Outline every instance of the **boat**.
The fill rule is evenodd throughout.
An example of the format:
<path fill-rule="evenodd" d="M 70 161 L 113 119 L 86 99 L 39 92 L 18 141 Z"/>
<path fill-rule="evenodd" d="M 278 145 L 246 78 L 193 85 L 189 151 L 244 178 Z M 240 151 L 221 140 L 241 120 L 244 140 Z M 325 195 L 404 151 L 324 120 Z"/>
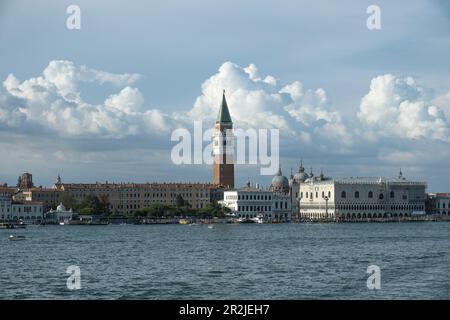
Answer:
<path fill-rule="evenodd" d="M 209 225 L 208 227 L 209 229 L 213 229 L 213 225 Z"/>
<path fill-rule="evenodd" d="M 239 223 L 255 223 L 255 221 L 251 218 L 240 218 L 238 219 Z"/>
<path fill-rule="evenodd" d="M 22 221 L 21 220 L 16 224 L 14 224 L 14 228 L 26 228 L 26 224 Z"/>
<path fill-rule="evenodd" d="M 66 224 L 63 222 L 59 222 L 59 225 L 64 226 Z"/>
<path fill-rule="evenodd" d="M 24 237 L 26 236 L 18 235 L 10 235 L 9 238 L 10 241 L 19 241 L 27 239 Z"/>
<path fill-rule="evenodd" d="M 190 222 L 188 219 L 180 219 L 179 221 L 179 225 L 180 224 L 186 225 L 191 223 Z"/>
<path fill-rule="evenodd" d="M 253 218 L 250 219 L 256 223 L 261 224 L 265 223 L 264 222 L 264 216 L 261 214 Z"/>

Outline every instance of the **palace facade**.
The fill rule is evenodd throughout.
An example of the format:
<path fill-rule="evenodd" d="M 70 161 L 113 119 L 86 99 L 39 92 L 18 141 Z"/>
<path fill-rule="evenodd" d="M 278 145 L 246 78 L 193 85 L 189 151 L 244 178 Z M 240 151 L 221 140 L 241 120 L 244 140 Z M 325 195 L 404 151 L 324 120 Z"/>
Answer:
<path fill-rule="evenodd" d="M 299 212 L 302 220 L 335 220 L 339 221 L 364 219 L 397 218 L 425 215 L 426 192 L 427 183 L 418 181 L 408 181 L 401 172 L 397 178 L 365 177 L 354 177 L 336 180 L 326 177 L 322 174 L 318 177 L 310 177 L 300 184 L 299 193 Z"/>

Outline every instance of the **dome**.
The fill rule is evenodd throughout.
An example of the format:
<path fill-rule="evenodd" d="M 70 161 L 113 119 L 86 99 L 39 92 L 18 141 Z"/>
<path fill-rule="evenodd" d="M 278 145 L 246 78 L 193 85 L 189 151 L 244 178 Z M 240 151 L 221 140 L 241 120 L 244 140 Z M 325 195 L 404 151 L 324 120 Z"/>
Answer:
<path fill-rule="evenodd" d="M 303 162 L 302 160 L 299 169 L 299 171 L 294 175 L 294 179 L 296 183 L 301 183 L 306 181 L 309 177 L 307 173 L 305 173 L 305 168 L 303 166 Z"/>
<path fill-rule="evenodd" d="M 272 179 L 272 182 L 271 187 L 274 189 L 288 189 L 289 187 L 289 183 L 288 179 L 284 176 L 282 174 L 281 167 L 278 171 L 277 175 Z"/>
<path fill-rule="evenodd" d="M 66 211 L 66 210 L 65 206 L 61 203 L 57 206 L 57 209 L 55 209 L 59 212 Z"/>
<path fill-rule="evenodd" d="M 297 183 L 302 182 L 303 182 L 307 179 L 309 178 L 308 174 L 307 174 L 304 172 L 299 172 L 294 175 L 294 178 Z"/>

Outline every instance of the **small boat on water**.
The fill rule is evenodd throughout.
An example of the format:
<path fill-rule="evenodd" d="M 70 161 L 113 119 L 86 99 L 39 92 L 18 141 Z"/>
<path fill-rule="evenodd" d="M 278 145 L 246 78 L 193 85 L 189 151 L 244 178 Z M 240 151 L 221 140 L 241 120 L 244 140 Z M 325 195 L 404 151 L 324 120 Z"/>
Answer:
<path fill-rule="evenodd" d="M 10 241 L 18 241 L 25 240 L 26 238 L 25 236 L 19 235 L 10 235 L 9 238 Z"/>
<path fill-rule="evenodd" d="M 213 229 L 215 227 L 213 225 L 209 225 L 208 227 L 209 229 Z"/>
<path fill-rule="evenodd" d="M 255 223 L 262 224 L 264 223 L 264 216 L 261 214 L 253 218 L 250 219 L 253 220 Z"/>

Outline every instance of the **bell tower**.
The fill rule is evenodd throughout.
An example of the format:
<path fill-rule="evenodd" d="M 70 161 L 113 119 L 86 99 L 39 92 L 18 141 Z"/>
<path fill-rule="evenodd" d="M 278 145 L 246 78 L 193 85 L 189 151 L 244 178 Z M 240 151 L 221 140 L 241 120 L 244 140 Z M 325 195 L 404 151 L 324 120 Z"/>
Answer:
<path fill-rule="evenodd" d="M 230 188 L 234 188 L 234 162 L 233 160 L 234 148 L 233 144 L 234 138 L 232 130 L 233 126 L 225 96 L 225 89 L 223 92 L 222 100 L 214 128 L 213 141 L 213 154 L 214 158 L 213 169 L 213 184 L 226 186 Z"/>

